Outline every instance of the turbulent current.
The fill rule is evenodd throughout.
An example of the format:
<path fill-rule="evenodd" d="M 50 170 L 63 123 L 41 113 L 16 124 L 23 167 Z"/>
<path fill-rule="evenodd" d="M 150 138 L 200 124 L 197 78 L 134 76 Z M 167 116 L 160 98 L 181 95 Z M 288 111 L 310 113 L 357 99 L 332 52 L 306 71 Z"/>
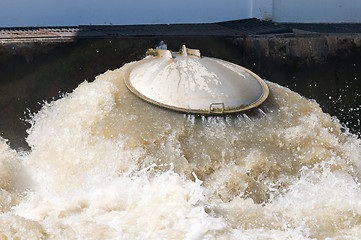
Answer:
<path fill-rule="evenodd" d="M 258 108 L 241 114 L 222 117 L 204 117 L 173 112 L 148 104 L 128 91 L 123 82 L 124 70 L 134 63 L 130 63 L 114 71 L 109 71 L 99 76 L 91 83 L 83 82 L 71 93 L 58 100 L 44 105 L 41 111 L 32 117 L 27 141 L 32 150 L 25 152 L 12 150 L 4 139 L 0 139 L 0 239 L 341 239 L 361 239 L 361 141 L 351 134 L 334 118 L 324 113 L 316 102 L 306 99 L 284 87 L 268 82 L 270 97 Z"/>

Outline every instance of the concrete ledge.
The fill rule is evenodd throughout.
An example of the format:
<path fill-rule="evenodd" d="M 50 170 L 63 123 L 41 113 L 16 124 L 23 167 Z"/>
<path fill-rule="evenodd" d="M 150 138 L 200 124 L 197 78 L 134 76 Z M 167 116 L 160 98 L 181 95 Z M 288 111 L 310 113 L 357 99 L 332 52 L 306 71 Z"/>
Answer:
<path fill-rule="evenodd" d="M 266 59 L 280 64 L 291 65 L 298 65 L 323 64 L 333 57 L 346 57 L 357 51 L 361 52 L 361 35 L 357 34 L 344 34 L 342 35 L 294 35 L 289 37 L 265 36 L 238 38 L 234 39 L 233 43 L 241 48 L 246 56 L 256 59 Z"/>
<path fill-rule="evenodd" d="M 241 20 L 231 21 L 226 22 L 197 24 L 176 24 L 138 25 L 94 26 L 90 25 L 86 26 L 50 27 L 34 27 L 12 28 L 0 28 L 0 40 L 3 42 L 38 41 L 69 41 L 70 39 L 87 38 L 113 38 L 136 37 L 173 36 L 210 36 L 229 37 L 252 36 L 275 37 L 281 38 L 286 37 L 297 37 L 301 34 L 310 37 L 317 35 L 361 35 L 361 24 L 279 24 L 269 21 L 263 21 L 256 19 L 245 19 Z"/>

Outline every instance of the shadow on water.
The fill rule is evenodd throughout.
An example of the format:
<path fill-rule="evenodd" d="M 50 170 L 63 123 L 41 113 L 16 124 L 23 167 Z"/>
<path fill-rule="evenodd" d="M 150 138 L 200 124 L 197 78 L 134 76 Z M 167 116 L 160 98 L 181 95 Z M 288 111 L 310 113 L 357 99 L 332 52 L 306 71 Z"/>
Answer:
<path fill-rule="evenodd" d="M 314 99 L 320 104 L 324 111 L 336 116 L 350 128 L 352 132 L 361 134 L 360 120 L 361 84 L 361 64 L 360 51 L 343 58 L 332 58 L 322 64 L 306 65 L 300 65 L 291 61 L 283 63 L 275 63 L 268 59 L 247 58 L 240 48 L 234 45 L 230 39 L 218 37 L 140 37 L 137 38 L 97 39 L 80 39 L 62 42 L 34 42 L 8 43 L 0 45 L 0 134 L 3 138 L 8 139 L 11 147 L 17 149 L 29 149 L 25 139 L 27 135 L 25 130 L 31 126 L 25 121 L 29 116 L 29 112 L 34 113 L 39 111 L 44 101 L 48 102 L 59 98 L 64 94 L 70 92 L 85 80 L 93 81 L 96 76 L 106 71 L 118 68 L 128 62 L 142 59 L 145 55 L 146 50 L 151 47 L 156 47 L 161 40 L 165 41 L 169 49 L 177 51 L 183 43 L 190 48 L 197 48 L 201 50 L 202 55 L 219 58 L 245 66 L 266 79 L 288 87 L 306 97 Z"/>

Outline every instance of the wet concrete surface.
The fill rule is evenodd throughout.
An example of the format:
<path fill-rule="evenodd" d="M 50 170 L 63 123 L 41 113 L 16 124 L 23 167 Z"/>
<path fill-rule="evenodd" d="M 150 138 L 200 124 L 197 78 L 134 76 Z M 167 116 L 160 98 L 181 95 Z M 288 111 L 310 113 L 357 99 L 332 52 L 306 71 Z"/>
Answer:
<path fill-rule="evenodd" d="M 44 41 L 57 41 L 61 39 L 74 38 L 94 38 L 135 37 L 170 36 L 225 36 L 230 37 L 248 35 L 256 35 L 269 33 L 292 32 L 292 28 L 285 26 L 285 27 L 272 23 L 272 22 L 260 21 L 256 19 L 247 19 L 245 20 L 233 21 L 217 23 L 191 24 L 167 24 L 145 25 L 115 25 L 95 26 L 91 25 L 60 27 L 32 27 L 10 28 L 0 28 L 0 40 L 9 42 L 13 41 L 25 41 L 31 39 L 36 39 Z"/>
<path fill-rule="evenodd" d="M 263 21 L 256 19 L 243 19 L 239 20 L 213 23 L 193 24 L 164 24 L 142 25 L 91 25 L 52 27 L 38 27 L 0 28 L 0 41 L 5 42 L 32 41 L 36 39 L 44 41 L 58 41 L 77 38 L 106 38 L 129 37 L 143 37 L 166 36 L 213 36 L 232 37 L 255 36 L 275 34 L 279 37 L 301 34 L 361 34 L 361 24 L 344 23 L 336 24 L 292 24 L 276 23 L 269 21 Z"/>
<path fill-rule="evenodd" d="M 116 35 L 103 37 L 51 38 L 26 38 L 0 39 L 0 136 L 9 140 L 10 144 L 13 148 L 29 148 L 25 142 L 26 130 L 30 125 L 24 120 L 29 118 L 29 113 L 35 113 L 40 109 L 43 102 L 58 99 L 62 94 L 71 92 L 77 85 L 85 80 L 93 81 L 96 76 L 110 69 L 115 69 L 128 62 L 142 59 L 147 49 L 156 47 L 162 39 L 171 50 L 178 51 L 181 45 L 185 44 L 190 48 L 197 48 L 201 50 L 202 55 L 223 59 L 246 67 L 255 72 L 261 77 L 288 87 L 293 90 L 308 98 L 314 99 L 320 104 L 324 111 L 336 116 L 353 132 L 361 135 L 361 42 L 361 38 L 357 31 L 358 25 L 353 26 L 354 32 L 332 33 L 320 33 L 310 32 L 309 29 L 295 31 L 292 26 L 277 26 L 277 31 L 272 33 L 267 30 L 267 26 L 257 25 L 259 31 L 264 33 L 257 35 L 251 35 L 252 30 L 250 22 L 244 22 L 242 31 L 240 25 L 233 31 L 245 32 L 248 27 L 248 34 L 231 36 L 227 35 L 211 35 L 207 34 L 199 36 L 194 35 L 186 36 L 186 30 L 183 35 L 140 36 L 128 37 Z M 230 26 L 221 25 L 226 29 Z"/>

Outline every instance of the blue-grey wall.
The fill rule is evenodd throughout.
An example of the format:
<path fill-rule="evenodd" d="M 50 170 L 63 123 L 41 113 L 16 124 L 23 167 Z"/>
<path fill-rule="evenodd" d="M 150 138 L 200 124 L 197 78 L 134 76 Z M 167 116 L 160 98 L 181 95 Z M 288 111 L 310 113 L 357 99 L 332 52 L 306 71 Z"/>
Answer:
<path fill-rule="evenodd" d="M 225 21 L 251 17 L 250 8 L 250 4 L 251 0 L 60 0 L 1 0 L 0 15 L 0 26 L 4 27 L 13 26 L 47 26 L 88 25 L 92 24 L 97 25 L 107 24 L 122 25 L 132 24 L 183 23 L 195 23 Z"/>
<path fill-rule="evenodd" d="M 240 19 L 255 17 L 261 19 L 273 20 L 277 22 L 361 22 L 361 0 L 0 0 L 0 27 L 53 26 L 92 25 L 105 25 L 156 24 L 193 23 L 206 23 Z"/>

